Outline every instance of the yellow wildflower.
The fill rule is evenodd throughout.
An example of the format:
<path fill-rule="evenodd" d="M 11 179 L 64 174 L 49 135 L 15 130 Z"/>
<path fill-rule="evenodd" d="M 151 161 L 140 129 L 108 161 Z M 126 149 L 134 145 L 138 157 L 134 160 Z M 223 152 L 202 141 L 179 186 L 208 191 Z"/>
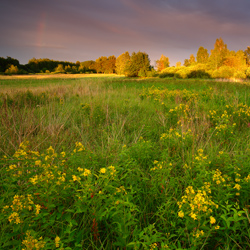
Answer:
<path fill-rule="evenodd" d="M 217 221 L 216 220 L 214 217 L 210 216 L 210 223 L 213 224 Z"/>
<path fill-rule="evenodd" d="M 36 167 L 37 166 L 41 166 L 41 162 L 42 161 L 38 160 L 36 161 L 35 162 Z"/>
<path fill-rule="evenodd" d="M 11 222 L 14 220 L 15 220 L 15 224 L 17 224 L 21 223 L 19 216 L 20 215 L 16 212 L 13 212 L 9 217 L 8 219 L 10 223 Z"/>
<path fill-rule="evenodd" d="M 50 154 L 54 154 L 54 150 L 52 146 L 51 146 L 47 149 L 47 153 Z"/>
<path fill-rule="evenodd" d="M 152 243 L 150 246 L 150 250 L 157 248 L 157 243 Z"/>
<path fill-rule="evenodd" d="M 12 169 L 10 170 L 14 169 L 18 167 L 14 164 L 15 165 L 11 165 L 10 164 L 9 169 Z"/>
<path fill-rule="evenodd" d="M 106 168 L 102 168 L 100 169 L 100 173 L 101 173 L 105 174 L 106 172 Z"/>
<path fill-rule="evenodd" d="M 84 171 L 83 175 L 86 176 L 90 175 L 91 173 L 91 171 L 85 168 Z"/>
<path fill-rule="evenodd" d="M 38 215 L 41 209 L 41 206 L 39 204 L 35 205 L 36 207 L 36 214 Z"/>
<path fill-rule="evenodd" d="M 240 190 L 241 188 L 242 187 L 238 184 L 237 183 L 234 187 L 234 189 Z"/>
<path fill-rule="evenodd" d="M 73 181 L 80 181 L 81 179 L 81 178 L 74 175 L 72 175 Z"/>
<path fill-rule="evenodd" d="M 184 216 L 184 212 L 183 211 L 179 211 L 178 214 L 179 217 L 183 218 Z"/>
<path fill-rule="evenodd" d="M 31 183 L 35 185 L 36 184 L 38 180 L 38 176 L 36 174 L 32 179 L 32 176 L 29 180 Z"/>
<path fill-rule="evenodd" d="M 197 215 L 195 213 L 191 213 L 190 216 L 191 217 L 195 220 L 197 219 Z"/>
<path fill-rule="evenodd" d="M 61 152 L 61 156 L 64 158 L 66 154 L 65 152 Z"/>
<path fill-rule="evenodd" d="M 57 236 L 56 236 L 55 241 L 55 245 L 58 249 L 59 246 L 60 238 Z"/>

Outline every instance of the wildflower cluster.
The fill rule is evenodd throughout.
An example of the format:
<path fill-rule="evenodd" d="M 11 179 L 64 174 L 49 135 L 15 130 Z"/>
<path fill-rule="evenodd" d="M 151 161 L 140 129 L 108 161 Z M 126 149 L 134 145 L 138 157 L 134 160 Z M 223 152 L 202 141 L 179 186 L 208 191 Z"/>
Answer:
<path fill-rule="evenodd" d="M 190 110 L 190 108 L 189 104 L 181 104 L 183 103 L 180 104 L 174 108 L 173 109 L 169 109 L 169 115 L 170 117 L 174 115 L 176 116 L 180 115 L 178 116 L 182 115 L 185 118 L 187 118 Z M 161 104 L 164 105 L 164 103 Z"/>
<path fill-rule="evenodd" d="M 44 247 L 46 243 L 43 239 L 43 237 L 41 237 L 38 239 L 36 239 L 34 235 L 33 236 L 31 231 L 27 231 L 26 234 L 26 236 L 25 240 L 22 241 L 22 244 L 26 247 L 21 249 L 24 250 L 30 250 L 37 249 L 35 250 L 44 249 Z"/>
<path fill-rule="evenodd" d="M 81 107 L 84 112 L 88 115 L 90 114 L 91 108 L 90 104 L 86 103 L 85 104 L 81 103 Z"/>
<path fill-rule="evenodd" d="M 216 169 L 213 175 L 213 181 L 218 185 L 222 184 L 226 182 L 225 178 L 223 177 L 221 171 L 218 169 Z"/>
<path fill-rule="evenodd" d="M 204 155 L 204 153 L 203 149 L 198 149 L 197 152 L 197 154 L 193 156 L 194 159 L 193 164 L 200 165 L 204 165 L 205 167 L 205 164 L 203 163 L 208 163 L 209 165 L 210 161 L 208 162 L 207 162 L 208 160 L 208 156 L 206 155 Z"/>
<path fill-rule="evenodd" d="M 241 103 L 240 103 L 236 105 L 230 104 L 225 106 L 228 113 L 230 113 L 234 120 L 238 120 L 236 121 L 240 124 L 248 124 L 250 121 L 250 107 L 248 105 Z"/>
<path fill-rule="evenodd" d="M 154 162 L 154 167 L 149 170 L 152 171 L 153 171 L 165 169 L 165 170 L 168 169 L 169 173 L 172 169 L 172 163 L 167 163 L 166 161 L 162 161 L 160 162 L 156 160 Z"/>
<path fill-rule="evenodd" d="M 170 128 L 168 132 L 166 133 L 161 134 L 160 140 L 163 141 L 174 139 L 178 139 L 184 141 L 188 141 L 193 139 L 193 135 L 191 130 L 189 129 L 185 132 L 181 132 L 175 129 Z"/>
<path fill-rule="evenodd" d="M 177 90 L 159 89 L 154 87 L 146 89 L 144 88 L 142 93 L 139 95 L 141 99 L 150 98 L 156 100 L 161 101 L 165 99 L 169 99 L 173 101 L 178 101 L 179 98 L 179 102 L 181 101 L 186 102 L 190 102 L 198 99 L 198 93 L 187 90 L 186 89 L 182 90 Z"/>
<path fill-rule="evenodd" d="M 84 151 L 85 149 L 81 142 L 76 142 L 75 145 L 76 145 L 74 150 L 73 151 L 74 153 Z"/>
<path fill-rule="evenodd" d="M 210 188 L 211 184 L 207 182 L 204 186 L 200 189 L 196 191 L 194 189 L 192 186 L 188 186 L 185 191 L 186 194 L 183 196 L 181 201 L 177 203 L 180 209 L 178 213 L 178 216 L 182 218 L 186 215 L 190 217 L 194 220 L 198 220 L 199 221 L 203 219 L 204 220 L 213 213 L 213 209 L 216 208 L 217 210 L 218 206 L 215 202 L 212 201 L 211 190 Z"/>
<path fill-rule="evenodd" d="M 56 236 L 55 241 L 55 245 L 57 249 L 60 245 L 59 242 L 60 244 L 60 240 L 59 236 Z"/>
<path fill-rule="evenodd" d="M 10 223 L 13 221 L 15 224 L 19 224 L 23 222 L 22 219 L 24 219 L 29 216 L 31 211 L 34 211 L 36 216 L 37 215 L 38 215 L 41 209 L 41 205 L 37 204 L 34 203 L 34 199 L 32 195 L 30 194 L 26 195 L 16 195 L 13 197 L 12 204 L 10 205 L 6 205 L 3 209 L 3 213 L 6 214 Z"/>

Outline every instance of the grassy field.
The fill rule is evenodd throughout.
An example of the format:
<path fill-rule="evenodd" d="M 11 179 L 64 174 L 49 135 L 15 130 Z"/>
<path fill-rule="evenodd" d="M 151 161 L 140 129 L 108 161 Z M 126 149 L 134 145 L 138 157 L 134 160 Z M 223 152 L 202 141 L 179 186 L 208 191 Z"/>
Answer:
<path fill-rule="evenodd" d="M 0 193 L 0 249 L 180 249 L 231 249 L 250 249 L 250 83 L 241 83 L 208 81 L 204 80 L 148 79 L 132 79 L 114 76 L 104 77 L 79 77 L 69 78 L 59 76 L 52 78 L 12 78 L 0 79 L 0 141 Z"/>

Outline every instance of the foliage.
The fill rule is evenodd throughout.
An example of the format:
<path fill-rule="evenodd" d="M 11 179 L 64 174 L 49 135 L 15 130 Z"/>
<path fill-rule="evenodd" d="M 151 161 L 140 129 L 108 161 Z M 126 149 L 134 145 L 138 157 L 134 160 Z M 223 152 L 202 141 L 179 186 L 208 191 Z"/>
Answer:
<path fill-rule="evenodd" d="M 199 63 L 206 64 L 208 60 L 209 56 L 208 50 L 201 46 L 200 48 L 199 46 L 199 50 L 198 48 L 196 59 L 198 64 Z"/>
<path fill-rule="evenodd" d="M 160 56 L 162 57 L 158 60 L 156 62 L 157 71 L 161 72 L 161 71 L 170 66 L 169 58 L 163 55 Z"/>
<path fill-rule="evenodd" d="M 126 52 L 117 57 L 116 64 L 116 71 L 118 75 L 124 75 L 125 73 L 125 71 L 126 65 L 130 58 L 129 52 Z"/>
<path fill-rule="evenodd" d="M 177 62 L 176 65 L 177 69 L 179 67 L 181 67 L 181 62 Z"/>
<path fill-rule="evenodd" d="M 6 69 L 5 73 L 8 74 L 18 74 L 18 70 L 19 71 L 17 66 L 12 65 L 7 69 Z"/>
<path fill-rule="evenodd" d="M 80 63 L 80 65 L 78 69 L 80 73 L 89 73 L 91 72 L 94 73 L 92 72 L 96 73 L 96 69 L 94 68 L 96 68 L 95 63 L 96 65 L 95 61 L 91 60 L 87 61 L 85 61 Z"/>
<path fill-rule="evenodd" d="M 244 52 L 246 58 L 246 62 L 249 67 L 250 65 L 250 46 L 248 46 L 246 50 Z"/>
<path fill-rule="evenodd" d="M 223 65 L 225 59 L 228 55 L 229 51 L 228 52 L 227 46 L 222 39 L 221 37 L 220 39 L 216 39 L 216 41 L 214 45 L 214 49 L 212 51 L 211 49 L 211 54 L 209 58 L 208 65 L 209 65 L 211 69 L 216 70 Z"/>
<path fill-rule="evenodd" d="M 6 58 L 0 57 L 0 72 L 4 72 L 10 68 L 11 66 L 11 65 L 19 67 L 20 65 L 18 60 L 10 57 L 8 55 Z"/>
<path fill-rule="evenodd" d="M 232 51 L 230 51 L 228 55 L 225 59 L 224 64 L 226 66 L 230 66 L 228 67 L 234 68 L 238 70 L 245 69 L 246 67 L 246 60 L 244 52 L 241 50 L 240 50 L 236 52 Z"/>
<path fill-rule="evenodd" d="M 194 66 L 192 65 L 196 64 L 195 58 L 193 54 L 191 54 L 190 57 L 190 59 L 185 59 L 184 64 L 184 66 L 188 67 L 189 66 Z"/>
<path fill-rule="evenodd" d="M 65 70 L 63 64 L 57 64 L 59 65 L 55 68 L 55 72 L 58 73 L 65 73 Z M 67 69 L 71 68 L 69 67 L 71 66 L 66 66 Z"/>
<path fill-rule="evenodd" d="M 115 56 L 111 56 L 107 58 L 103 56 L 96 59 L 95 64 L 95 68 L 97 73 L 102 72 L 100 73 L 105 73 L 109 74 L 110 73 L 114 73 L 115 71 L 116 58 Z"/>
<path fill-rule="evenodd" d="M 140 52 L 140 51 L 136 53 L 134 51 L 131 56 L 129 61 L 127 61 L 125 68 L 125 75 L 129 77 L 134 77 L 138 76 L 145 77 L 147 76 L 147 71 L 149 71 L 150 67 L 150 62 L 148 54 L 144 53 L 146 52 Z"/>
<path fill-rule="evenodd" d="M 212 77 L 215 78 L 231 78 L 233 77 L 235 73 L 235 69 L 228 66 L 223 66 L 218 69 L 214 71 L 213 70 L 213 74 Z"/>

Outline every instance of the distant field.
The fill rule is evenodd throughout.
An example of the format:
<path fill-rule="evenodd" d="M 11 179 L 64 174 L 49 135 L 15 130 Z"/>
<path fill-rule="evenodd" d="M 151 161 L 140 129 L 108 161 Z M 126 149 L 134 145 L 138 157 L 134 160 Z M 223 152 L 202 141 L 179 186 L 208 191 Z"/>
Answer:
<path fill-rule="evenodd" d="M 37 80 L 31 76 L 15 77 L 0 77 L 0 195 L 0 249 L 33 249 L 31 244 L 36 244 L 37 249 L 199 249 L 250 249 L 250 196 L 250 85 L 246 82 L 241 83 L 158 78 L 142 79 L 100 75 L 56 75 L 52 77 L 39 76 Z"/>
<path fill-rule="evenodd" d="M 50 78 L 48 79 L 55 78 L 77 78 L 94 77 L 117 77 L 117 74 L 34 74 L 30 75 L 14 75 L 10 76 L 4 75 L 0 75 L 0 79 L 41 79 Z"/>
<path fill-rule="evenodd" d="M 54 88 L 57 86 L 66 85 L 70 85 L 75 84 L 81 82 L 81 79 L 89 78 L 94 79 L 100 79 L 97 81 L 102 81 L 102 79 L 111 78 L 123 78 L 123 76 L 118 76 L 115 74 L 59 74 L 50 74 L 46 75 L 44 74 L 40 75 L 37 74 L 33 75 L 24 75 L 8 76 L 4 76 L 0 75 L 0 93 L 9 93 L 17 91 L 25 91 L 30 88 L 39 90 L 43 91 L 45 87 L 50 87 Z"/>

